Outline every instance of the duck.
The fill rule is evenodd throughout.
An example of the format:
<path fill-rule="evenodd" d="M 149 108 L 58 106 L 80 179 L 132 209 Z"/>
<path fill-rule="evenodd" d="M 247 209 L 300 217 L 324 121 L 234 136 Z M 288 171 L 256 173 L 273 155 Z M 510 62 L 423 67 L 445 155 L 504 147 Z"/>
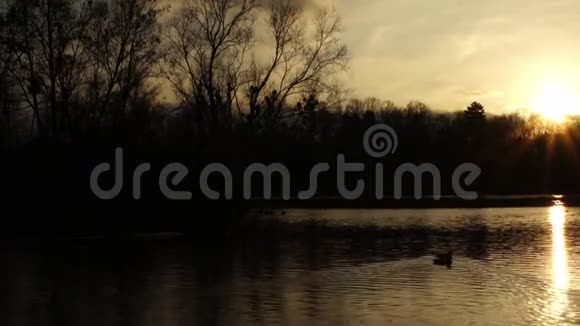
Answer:
<path fill-rule="evenodd" d="M 453 262 L 453 258 L 452 251 L 448 251 L 447 253 L 436 253 L 432 263 L 435 265 L 442 266 L 446 266 L 450 268 Z"/>

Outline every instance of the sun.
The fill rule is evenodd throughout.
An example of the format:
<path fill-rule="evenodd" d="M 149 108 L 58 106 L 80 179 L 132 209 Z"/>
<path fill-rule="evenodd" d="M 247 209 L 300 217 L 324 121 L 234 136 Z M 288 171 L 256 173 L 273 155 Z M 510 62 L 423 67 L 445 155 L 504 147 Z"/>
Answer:
<path fill-rule="evenodd" d="M 577 93 L 569 84 L 558 81 L 549 81 L 551 82 L 546 82 L 537 89 L 535 99 L 532 103 L 532 109 L 547 119 L 556 122 L 563 122 L 571 115 L 578 114 L 580 111 L 580 100 Z"/>

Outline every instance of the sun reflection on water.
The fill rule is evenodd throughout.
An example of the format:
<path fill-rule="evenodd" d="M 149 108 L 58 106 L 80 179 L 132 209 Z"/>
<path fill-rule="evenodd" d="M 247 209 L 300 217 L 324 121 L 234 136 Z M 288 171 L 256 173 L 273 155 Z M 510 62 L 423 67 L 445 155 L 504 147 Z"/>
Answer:
<path fill-rule="evenodd" d="M 565 313 L 568 306 L 568 299 L 567 292 L 569 285 L 568 255 L 567 253 L 565 233 L 566 215 L 566 210 L 562 203 L 555 202 L 553 207 L 550 208 L 550 219 L 552 227 L 552 272 L 553 292 L 554 294 L 552 308 L 554 314 L 561 315 Z"/>

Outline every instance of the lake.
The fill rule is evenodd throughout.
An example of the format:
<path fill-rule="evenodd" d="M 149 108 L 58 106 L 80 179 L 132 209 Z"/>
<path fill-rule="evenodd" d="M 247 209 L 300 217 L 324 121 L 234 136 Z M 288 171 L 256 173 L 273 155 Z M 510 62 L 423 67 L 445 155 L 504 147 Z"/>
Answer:
<path fill-rule="evenodd" d="M 256 211 L 230 235 L 228 241 L 217 241 L 223 245 L 201 245 L 193 239 L 160 234 L 125 238 L 88 238 L 46 243 L 9 243 L 2 246 L 0 276 L 0 325 L 140 325 L 405 325 L 563 325 L 580 323 L 580 208 L 567 208 L 556 203 L 553 207 L 531 208 L 400 210 L 292 210 Z M 432 261 L 435 252 L 453 250 L 453 267 L 435 266 Z"/>

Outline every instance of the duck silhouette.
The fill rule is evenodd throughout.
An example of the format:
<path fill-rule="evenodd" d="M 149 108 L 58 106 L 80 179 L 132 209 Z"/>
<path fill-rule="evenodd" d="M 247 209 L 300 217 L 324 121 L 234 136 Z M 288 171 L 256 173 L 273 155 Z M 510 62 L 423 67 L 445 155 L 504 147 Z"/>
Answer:
<path fill-rule="evenodd" d="M 452 251 L 449 251 L 445 253 L 436 253 L 433 262 L 434 265 L 443 266 L 447 266 L 449 269 L 452 265 L 453 261 L 453 256 Z"/>

